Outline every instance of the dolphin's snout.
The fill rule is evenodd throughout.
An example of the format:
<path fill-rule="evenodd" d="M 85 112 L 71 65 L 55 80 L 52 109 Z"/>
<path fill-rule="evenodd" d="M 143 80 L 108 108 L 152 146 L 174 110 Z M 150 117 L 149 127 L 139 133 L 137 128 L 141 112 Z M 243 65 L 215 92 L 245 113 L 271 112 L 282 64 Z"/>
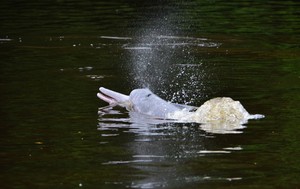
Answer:
<path fill-rule="evenodd" d="M 127 95 L 110 90 L 103 87 L 99 87 L 100 93 L 97 93 L 98 98 L 99 98 L 104 101 L 110 104 L 111 105 L 120 105 L 126 103 L 128 100 L 129 102 L 129 96 Z"/>
<path fill-rule="evenodd" d="M 118 103 L 112 98 L 110 98 L 106 96 L 101 93 L 97 93 L 97 97 L 106 102 L 110 104 L 111 105 Z"/>

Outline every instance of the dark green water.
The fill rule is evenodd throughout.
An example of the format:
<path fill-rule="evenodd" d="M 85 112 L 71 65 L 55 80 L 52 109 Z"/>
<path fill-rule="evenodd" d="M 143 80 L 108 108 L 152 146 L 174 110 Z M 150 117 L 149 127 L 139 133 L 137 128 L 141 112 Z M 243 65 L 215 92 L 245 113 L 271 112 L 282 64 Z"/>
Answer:
<path fill-rule="evenodd" d="M 71 0 L 43 1 L 16 1 L 5 1 L 0 4 L 0 95 L 1 188 L 300 188 L 300 119 L 299 115 L 300 89 L 300 3 L 296 1 L 225 1 L 220 0 L 186 1 L 112 1 L 108 2 Z M 251 120 L 242 128 L 222 134 L 209 131 L 194 123 L 150 123 L 146 121 L 133 122 L 125 109 L 117 108 L 98 114 L 98 108 L 107 105 L 95 97 L 100 85 L 126 94 L 136 87 L 148 87 L 163 98 L 179 103 L 185 103 L 200 106 L 205 100 L 218 96 L 228 96 L 240 101 L 249 112 L 265 114 L 266 118 L 259 120 Z"/>

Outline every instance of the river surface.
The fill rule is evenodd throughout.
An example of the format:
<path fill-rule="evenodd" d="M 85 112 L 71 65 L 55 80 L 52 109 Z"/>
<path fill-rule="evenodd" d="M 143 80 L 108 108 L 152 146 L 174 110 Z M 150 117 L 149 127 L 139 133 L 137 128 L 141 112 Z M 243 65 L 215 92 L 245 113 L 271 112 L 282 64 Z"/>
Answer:
<path fill-rule="evenodd" d="M 126 0 L 94 1 L 66 0 L 48 1 L 19 0 L 2 2 L 0 6 L 0 98 L 1 188 L 213 188 L 300 188 L 300 182 L 300 27 L 300 1 L 201 0 L 197 1 L 136 1 Z M 197 123 L 187 123 L 169 122 L 131 114 L 123 108 L 101 108 L 108 105 L 95 96 L 100 86 L 127 94 L 135 88 L 147 87 L 161 97 L 171 102 L 199 106 L 210 98 L 227 96 L 240 101 L 250 113 L 265 114 L 265 119 L 253 120 L 236 128 L 228 130 L 209 128 Z"/>

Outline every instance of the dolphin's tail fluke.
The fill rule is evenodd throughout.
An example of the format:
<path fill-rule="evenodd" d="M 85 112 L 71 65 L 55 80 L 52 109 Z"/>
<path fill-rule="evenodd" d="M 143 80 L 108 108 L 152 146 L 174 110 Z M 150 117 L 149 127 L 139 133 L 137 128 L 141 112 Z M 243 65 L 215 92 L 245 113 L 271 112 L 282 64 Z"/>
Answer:
<path fill-rule="evenodd" d="M 129 96 L 127 95 L 122 94 L 105 88 L 103 87 L 99 87 L 100 93 L 97 93 L 97 96 L 104 101 L 110 104 L 111 105 L 119 105 L 123 106 L 124 103 L 125 105 L 128 100 L 129 102 Z"/>

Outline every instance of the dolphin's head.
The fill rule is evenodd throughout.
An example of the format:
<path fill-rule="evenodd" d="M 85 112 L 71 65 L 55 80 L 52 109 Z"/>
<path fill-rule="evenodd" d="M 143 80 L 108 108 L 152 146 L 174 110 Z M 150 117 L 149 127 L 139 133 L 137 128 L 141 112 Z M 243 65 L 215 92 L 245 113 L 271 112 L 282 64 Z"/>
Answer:
<path fill-rule="evenodd" d="M 155 102 L 155 104 L 165 103 L 167 102 L 156 95 L 147 88 L 144 88 L 140 89 L 136 89 L 131 92 L 129 96 L 131 102 L 135 105 L 140 105 L 144 106 L 146 105 L 153 106 Z"/>
<path fill-rule="evenodd" d="M 156 95 L 149 90 L 150 89 L 144 88 L 142 89 L 136 89 L 131 92 L 129 96 L 130 96 L 130 100 L 137 103 L 142 102 L 152 101 L 151 100 L 152 98 L 156 96 Z"/>
<path fill-rule="evenodd" d="M 144 89 L 136 89 L 131 92 L 129 96 L 131 102 L 133 106 L 132 105 L 132 110 L 146 114 L 151 115 L 155 115 L 153 116 L 165 118 L 166 116 L 169 112 L 173 112 L 180 109 L 172 104 L 162 99 L 158 96 L 153 93 L 148 89 L 146 88 L 142 88 Z"/>
<path fill-rule="evenodd" d="M 133 106 L 132 105 L 132 110 L 138 112 L 140 112 L 151 115 L 155 112 L 153 108 L 153 106 L 160 104 L 159 102 L 163 101 L 165 100 L 163 100 L 153 93 L 148 89 L 146 88 L 142 88 L 144 89 L 136 89 L 131 92 L 129 96 L 131 102 Z"/>

